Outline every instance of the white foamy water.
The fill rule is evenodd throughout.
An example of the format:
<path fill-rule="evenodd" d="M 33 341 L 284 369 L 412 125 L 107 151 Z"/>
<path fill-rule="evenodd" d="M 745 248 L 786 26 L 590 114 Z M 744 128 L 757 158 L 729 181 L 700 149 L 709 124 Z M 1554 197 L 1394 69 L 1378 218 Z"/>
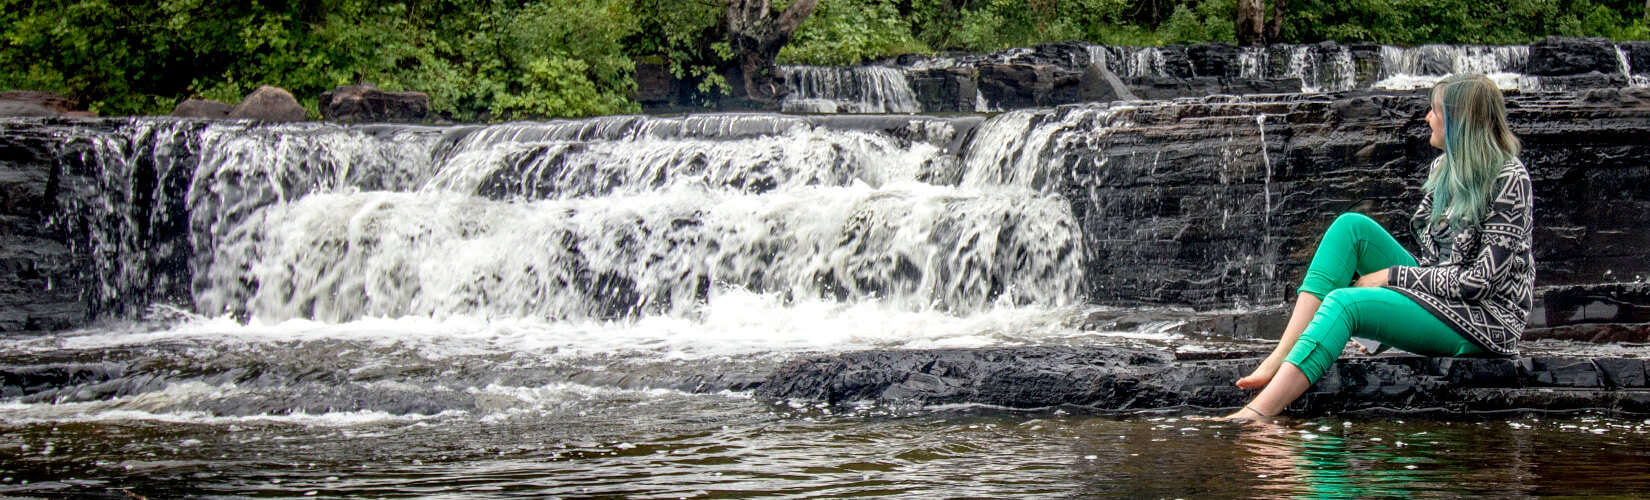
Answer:
<path fill-rule="evenodd" d="M 782 110 L 786 112 L 819 113 L 914 113 L 922 111 L 915 94 L 910 87 L 904 69 L 882 66 L 838 67 L 785 66 L 779 69 L 791 90 L 782 103 Z"/>
<path fill-rule="evenodd" d="M 782 359 L 802 353 L 824 353 L 873 348 L 973 347 L 1028 344 L 1076 338 L 1086 334 L 1077 330 L 1084 309 L 1078 306 L 1051 307 L 999 305 L 971 314 L 908 310 L 873 301 L 787 300 L 777 294 L 759 294 L 726 289 L 686 316 L 651 315 L 623 321 L 574 320 L 548 321 L 526 318 L 483 319 L 470 316 L 367 318 L 341 323 L 299 319 L 274 321 L 257 318 L 244 323 L 228 318 L 197 318 L 161 330 L 89 331 L 54 337 L 0 342 L 0 352 L 88 351 L 181 343 L 214 350 L 237 350 L 249 347 L 336 341 L 410 351 L 422 359 L 437 360 L 466 356 L 520 355 L 545 363 L 563 363 L 610 355 L 635 360 L 710 360 L 747 357 Z"/>
<path fill-rule="evenodd" d="M 1423 45 L 1415 47 L 1381 46 L 1382 68 L 1374 87 L 1395 90 L 1408 90 L 1431 87 L 1450 74 L 1473 73 L 1485 75 L 1504 90 L 1535 91 L 1543 90 L 1539 78 L 1522 75 L 1529 56 L 1529 46 L 1471 46 Z"/>

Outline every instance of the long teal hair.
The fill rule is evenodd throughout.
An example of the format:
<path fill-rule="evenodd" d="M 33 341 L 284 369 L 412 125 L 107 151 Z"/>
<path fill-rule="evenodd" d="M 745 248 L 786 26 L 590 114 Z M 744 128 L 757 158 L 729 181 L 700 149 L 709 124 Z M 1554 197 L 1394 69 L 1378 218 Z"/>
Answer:
<path fill-rule="evenodd" d="M 1443 79 L 1432 89 L 1432 104 L 1442 116 L 1444 125 L 1444 152 L 1422 187 L 1433 196 L 1433 210 L 1429 223 L 1435 224 L 1440 220 L 1447 220 L 1451 226 L 1478 225 L 1486 214 L 1492 200 L 1495 180 L 1504 164 L 1516 157 L 1520 149 L 1520 143 L 1509 128 L 1504 100 L 1500 91 L 1492 81 L 1482 75 L 1458 74 Z"/>

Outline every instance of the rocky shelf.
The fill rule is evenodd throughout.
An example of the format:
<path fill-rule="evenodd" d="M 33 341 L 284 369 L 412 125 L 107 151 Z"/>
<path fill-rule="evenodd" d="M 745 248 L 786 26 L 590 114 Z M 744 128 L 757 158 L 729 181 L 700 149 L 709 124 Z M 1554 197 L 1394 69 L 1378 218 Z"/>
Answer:
<path fill-rule="evenodd" d="M 756 391 L 758 398 L 777 401 L 807 401 L 841 405 L 870 405 L 895 409 L 954 404 L 978 404 L 1020 409 L 1075 407 L 1103 411 L 1131 411 L 1168 408 L 1234 409 L 1253 396 L 1231 384 L 1257 365 L 1259 358 L 1183 360 L 1166 350 L 1102 346 L 1076 347 L 1038 346 L 967 349 L 873 350 L 792 360 L 773 373 Z M 1596 356 L 1574 353 L 1510 358 L 1434 358 L 1405 355 L 1342 358 L 1308 392 L 1285 411 L 1295 415 L 1383 409 L 1397 411 L 1482 412 L 1518 410 L 1556 412 L 1593 410 L 1626 415 L 1650 415 L 1650 392 L 1644 359 L 1622 356 Z"/>

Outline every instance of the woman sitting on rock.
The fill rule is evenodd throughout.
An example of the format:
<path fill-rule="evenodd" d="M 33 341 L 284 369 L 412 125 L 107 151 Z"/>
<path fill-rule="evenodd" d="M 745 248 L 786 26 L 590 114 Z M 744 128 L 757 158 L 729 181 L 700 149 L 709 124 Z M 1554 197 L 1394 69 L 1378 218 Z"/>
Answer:
<path fill-rule="evenodd" d="M 1532 187 L 1525 166 L 1516 158 L 1521 144 L 1509 129 L 1503 97 L 1492 81 L 1480 75 L 1454 75 L 1443 80 L 1433 89 L 1428 120 L 1431 145 L 1444 151 L 1433 161 L 1422 189 L 1425 195 L 1411 222 L 1421 250 L 1419 262 L 1376 222 L 1363 214 L 1342 214 L 1325 232 L 1303 280 L 1294 310 L 1276 348 L 1253 373 L 1235 382 L 1243 389 L 1264 388 L 1251 402 L 1225 419 L 1248 419 L 1275 415 L 1306 391 L 1337 359 L 1352 335 L 1425 356 L 1514 355 L 1532 304 L 1534 270 L 1531 249 Z"/>

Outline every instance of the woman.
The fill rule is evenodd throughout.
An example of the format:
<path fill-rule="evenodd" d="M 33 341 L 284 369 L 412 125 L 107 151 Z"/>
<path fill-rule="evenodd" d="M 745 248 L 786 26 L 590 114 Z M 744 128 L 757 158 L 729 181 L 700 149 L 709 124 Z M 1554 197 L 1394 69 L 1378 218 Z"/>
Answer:
<path fill-rule="evenodd" d="M 1351 213 L 1340 216 L 1325 233 L 1306 273 L 1294 310 L 1277 347 L 1252 374 L 1235 382 L 1243 389 L 1264 388 L 1253 400 L 1225 419 L 1247 419 L 1275 415 L 1303 393 L 1333 364 L 1352 335 L 1426 356 L 1514 355 L 1532 303 L 1534 272 L 1530 237 L 1532 197 L 1531 181 L 1523 164 L 1516 158 L 1521 144 L 1508 128 L 1504 100 L 1494 83 L 1481 75 L 1455 75 L 1438 82 L 1432 93 L 1432 107 L 1426 118 L 1432 132 L 1430 143 L 1444 152 L 1432 162 L 1419 209 L 1411 220 L 1422 253 L 1419 261 L 1406 252 L 1392 236 L 1367 216 Z"/>

